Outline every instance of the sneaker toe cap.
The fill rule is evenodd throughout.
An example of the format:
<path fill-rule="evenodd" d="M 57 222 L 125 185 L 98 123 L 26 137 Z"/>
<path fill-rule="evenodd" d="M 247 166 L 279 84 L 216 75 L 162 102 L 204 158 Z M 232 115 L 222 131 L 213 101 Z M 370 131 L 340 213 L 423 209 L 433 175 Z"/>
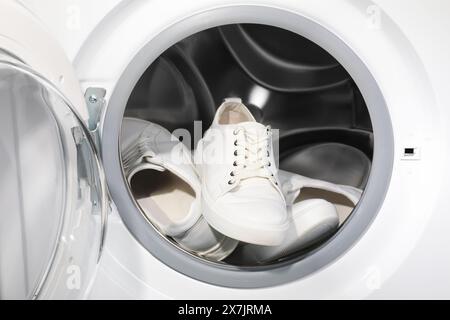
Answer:
<path fill-rule="evenodd" d="M 287 212 L 284 200 L 278 195 L 270 192 L 266 193 L 255 192 L 251 195 L 241 194 L 230 194 L 218 200 L 217 204 L 230 219 L 239 221 L 239 220 L 261 226 L 265 225 L 276 226 L 284 226 L 287 222 Z"/>

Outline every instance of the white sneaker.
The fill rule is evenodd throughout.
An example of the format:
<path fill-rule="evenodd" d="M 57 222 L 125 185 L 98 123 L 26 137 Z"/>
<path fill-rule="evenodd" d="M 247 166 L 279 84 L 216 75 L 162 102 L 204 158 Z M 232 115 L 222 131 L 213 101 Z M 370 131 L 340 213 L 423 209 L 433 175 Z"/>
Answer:
<path fill-rule="evenodd" d="M 198 145 L 196 152 L 196 162 L 202 182 L 202 204 L 204 217 L 215 229 L 230 237 L 244 242 L 268 246 L 281 244 L 289 225 L 285 201 L 278 181 L 277 170 L 273 154 L 272 138 L 270 129 L 257 122 L 240 99 L 227 99 L 218 109 L 212 124 Z"/>
<path fill-rule="evenodd" d="M 290 220 L 290 225 L 285 239 L 281 245 L 276 247 L 258 246 L 246 244 L 239 251 L 239 256 L 245 264 L 261 264 L 274 261 L 293 253 L 303 250 L 333 234 L 357 204 L 363 191 L 350 186 L 340 185 L 295 174 L 279 170 L 279 176 L 282 187 L 288 206 L 288 212 Z"/>
<path fill-rule="evenodd" d="M 309 199 L 317 198 L 327 200 L 335 205 L 341 224 L 345 221 L 359 201 L 363 191 L 352 186 L 336 184 L 321 180 L 311 178 L 297 174 L 294 174 L 283 170 L 279 170 L 279 177 L 285 199 L 288 205 L 292 205 L 297 202 Z"/>
<path fill-rule="evenodd" d="M 199 180 L 192 162 L 190 151 L 168 131 L 159 125 L 137 119 L 125 118 L 123 122 L 121 142 L 123 166 L 125 175 L 130 185 L 131 190 L 141 210 L 152 224 L 157 227 L 162 234 L 171 237 L 185 249 L 215 260 L 221 260 L 228 256 L 237 246 L 237 241 L 226 237 L 210 227 L 201 215 L 201 189 Z"/>
<path fill-rule="evenodd" d="M 339 219 L 335 206 L 326 200 L 318 199 L 308 199 L 287 207 L 290 218 L 290 225 L 285 238 L 282 244 L 278 246 L 261 246 L 247 244 L 242 247 L 239 254 L 241 255 L 244 262 L 248 264 L 262 264 L 274 261 L 306 248 L 326 238 L 338 229 Z"/>

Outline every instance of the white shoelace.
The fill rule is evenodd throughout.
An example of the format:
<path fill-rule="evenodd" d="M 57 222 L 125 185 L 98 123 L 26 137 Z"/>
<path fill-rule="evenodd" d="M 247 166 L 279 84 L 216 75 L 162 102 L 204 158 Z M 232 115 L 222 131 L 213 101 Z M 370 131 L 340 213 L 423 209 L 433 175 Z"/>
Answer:
<path fill-rule="evenodd" d="M 228 182 L 229 185 L 235 185 L 245 179 L 258 177 L 272 180 L 274 179 L 273 175 L 269 169 L 269 167 L 273 165 L 270 161 L 270 147 L 269 145 L 272 134 L 270 126 L 267 126 L 264 134 L 253 132 L 248 130 L 244 127 L 239 127 L 234 130 L 233 133 L 236 137 L 234 141 L 234 154 L 233 171 L 230 172 L 230 179 Z"/>

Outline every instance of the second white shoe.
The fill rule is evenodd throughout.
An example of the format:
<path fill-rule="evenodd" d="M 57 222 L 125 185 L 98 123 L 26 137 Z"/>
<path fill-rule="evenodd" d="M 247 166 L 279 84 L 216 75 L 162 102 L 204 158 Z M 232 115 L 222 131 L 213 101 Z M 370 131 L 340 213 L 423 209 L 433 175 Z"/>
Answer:
<path fill-rule="evenodd" d="M 286 234 L 284 242 L 279 246 L 258 246 L 247 244 L 242 247 L 239 253 L 243 262 L 249 264 L 262 264 L 275 261 L 280 258 L 282 258 L 306 248 L 311 245 L 319 242 L 335 232 L 339 224 L 339 218 L 335 206 L 331 203 L 322 199 L 310 199 L 296 203 L 292 206 L 288 206 L 288 211 L 290 218 L 290 226 Z"/>
<path fill-rule="evenodd" d="M 203 215 L 210 225 L 222 233 L 232 238 L 249 243 L 270 246 L 278 245 L 282 243 L 289 225 L 285 200 L 280 187 L 273 152 L 271 129 L 257 122 L 246 107 L 238 98 L 227 99 L 218 109 L 212 124 L 198 145 L 196 152 L 195 159 L 202 182 L 202 199 Z"/>
<path fill-rule="evenodd" d="M 283 242 L 280 246 L 272 247 L 246 244 L 242 246 L 237 254 L 242 262 L 249 264 L 262 264 L 275 261 L 289 255 L 303 250 L 325 239 L 334 233 L 338 229 L 339 225 L 343 223 L 357 204 L 362 194 L 361 190 L 350 186 L 334 184 L 326 181 L 314 179 L 284 171 L 279 169 L 279 176 L 282 187 L 288 206 L 288 213 L 290 220 L 290 225 Z"/>
<path fill-rule="evenodd" d="M 362 190 L 351 186 L 331 183 L 327 181 L 315 179 L 281 170 L 279 170 L 279 177 L 282 189 L 288 206 L 309 199 L 317 198 L 326 200 L 334 204 L 339 217 L 340 224 L 342 224 L 349 216 L 361 198 Z"/>
<path fill-rule="evenodd" d="M 129 183 L 131 191 L 142 212 L 155 227 L 163 234 L 172 237 L 182 248 L 213 260 L 221 260 L 227 257 L 237 246 L 237 241 L 227 237 L 210 227 L 201 214 L 201 193 L 200 183 L 193 164 L 190 151 L 165 129 L 156 124 L 137 119 L 125 118 L 123 122 L 121 142 L 124 170 L 125 175 Z"/>

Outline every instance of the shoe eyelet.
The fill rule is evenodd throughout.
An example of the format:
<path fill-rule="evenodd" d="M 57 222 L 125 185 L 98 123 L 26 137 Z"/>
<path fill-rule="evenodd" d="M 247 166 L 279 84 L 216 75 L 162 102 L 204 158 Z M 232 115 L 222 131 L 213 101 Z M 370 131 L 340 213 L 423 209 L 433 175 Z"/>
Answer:
<path fill-rule="evenodd" d="M 235 135 L 235 137 L 238 133 L 239 132 L 235 129 L 234 131 L 233 129 L 233 135 Z"/>
<path fill-rule="evenodd" d="M 270 154 L 268 150 L 267 153 L 267 157 L 270 157 Z"/>
<path fill-rule="evenodd" d="M 234 146 L 238 146 L 238 141 L 236 139 L 234 142 Z"/>
<path fill-rule="evenodd" d="M 233 163 L 233 166 L 237 167 L 235 166 L 237 166 L 237 162 L 235 160 Z"/>
<path fill-rule="evenodd" d="M 228 183 L 230 185 L 234 184 L 234 181 L 233 180 L 229 180 Z"/>
<path fill-rule="evenodd" d="M 238 153 L 236 149 L 234 152 L 234 156 L 238 156 Z"/>
<path fill-rule="evenodd" d="M 230 176 L 234 177 L 235 175 L 233 171 L 231 171 L 230 174 Z"/>
<path fill-rule="evenodd" d="M 271 162 L 269 162 L 268 165 L 268 167 L 271 167 Z"/>

